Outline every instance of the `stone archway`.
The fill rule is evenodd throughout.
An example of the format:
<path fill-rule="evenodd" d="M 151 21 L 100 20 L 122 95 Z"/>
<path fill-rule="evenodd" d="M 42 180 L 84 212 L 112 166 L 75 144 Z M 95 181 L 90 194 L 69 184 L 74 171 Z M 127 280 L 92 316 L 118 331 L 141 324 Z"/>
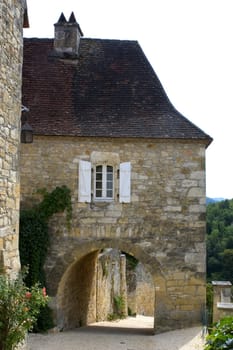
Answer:
<path fill-rule="evenodd" d="M 95 251 L 86 255 L 68 267 L 68 268 L 60 282 L 57 295 L 57 320 L 59 328 L 77 328 L 88 324 L 95 321 L 96 316 L 95 307 L 95 270 L 98 251 Z"/>
<path fill-rule="evenodd" d="M 96 263 L 100 249 L 111 247 L 132 255 L 143 264 L 150 273 L 154 282 L 157 281 L 161 282 L 162 276 L 158 262 L 154 259 L 153 264 L 150 256 L 141 248 L 136 244 L 127 244 L 122 240 L 110 240 L 107 239 L 99 241 L 89 241 L 82 244 L 75 245 L 74 241 L 69 245 L 71 247 L 64 255 L 59 257 L 53 269 L 47 272 L 48 277 L 51 273 L 52 278 L 47 281 L 56 281 L 56 284 L 49 284 L 50 290 L 54 295 L 54 299 L 53 307 L 56 312 L 57 325 L 61 329 L 74 328 L 86 325 L 96 321 L 97 317 L 96 312 Z M 159 286 L 156 284 L 157 291 Z"/>
<path fill-rule="evenodd" d="M 71 281 L 73 277 L 67 277 L 75 266 L 83 269 L 79 263 L 83 259 L 89 259 L 95 255 L 99 250 L 110 247 L 123 251 L 132 255 L 142 263 L 150 272 L 154 282 L 155 288 L 155 308 L 154 320 L 156 333 L 196 325 L 200 325 L 205 301 L 205 288 L 202 271 L 197 271 L 184 267 L 182 254 L 179 259 L 174 261 L 173 254 L 165 254 L 153 236 L 146 238 L 141 238 L 121 237 L 117 238 L 99 237 L 91 238 L 65 237 L 61 238 L 57 237 L 54 240 L 45 266 L 47 281 L 48 292 L 52 299 L 52 307 L 55 312 L 57 319 L 61 321 L 61 328 L 65 324 L 64 315 L 59 307 L 60 297 L 65 294 L 62 292 L 69 280 Z M 193 262 L 195 257 L 194 252 L 190 256 L 183 252 L 187 260 Z M 75 319 L 73 323 L 79 324 L 81 319 Z M 80 322 L 85 324 L 86 320 L 82 318 Z"/>

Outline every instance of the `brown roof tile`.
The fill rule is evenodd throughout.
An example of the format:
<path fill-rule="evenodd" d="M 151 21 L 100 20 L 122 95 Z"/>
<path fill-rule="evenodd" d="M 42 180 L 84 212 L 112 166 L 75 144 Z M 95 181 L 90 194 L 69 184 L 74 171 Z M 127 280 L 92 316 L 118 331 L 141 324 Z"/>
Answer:
<path fill-rule="evenodd" d="M 105 40 L 97 39 L 81 39 L 80 48 L 80 55 L 78 60 L 64 60 L 53 56 L 53 39 L 34 39 L 24 39 L 23 93 L 23 104 L 30 109 L 29 116 L 30 123 L 33 128 L 35 134 L 48 135 L 59 135 L 82 136 L 117 137 L 168 138 L 202 140 L 207 144 L 211 142 L 211 138 L 178 112 L 170 102 L 160 82 L 140 47 L 136 41 Z"/>

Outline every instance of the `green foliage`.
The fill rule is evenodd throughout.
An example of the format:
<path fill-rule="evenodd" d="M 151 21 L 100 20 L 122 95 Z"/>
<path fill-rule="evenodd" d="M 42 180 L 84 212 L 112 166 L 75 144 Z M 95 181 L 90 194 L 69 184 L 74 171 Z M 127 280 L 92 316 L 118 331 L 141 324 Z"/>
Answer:
<path fill-rule="evenodd" d="M 66 215 L 67 225 L 69 229 L 70 227 L 70 223 L 72 215 L 71 195 L 70 190 L 70 189 L 65 186 L 60 186 L 62 187 L 57 187 L 50 193 L 45 190 L 47 189 L 41 189 L 37 192 L 43 195 L 43 199 L 41 203 L 37 206 L 36 210 L 48 221 L 50 217 L 52 217 L 53 214 L 66 211 Z"/>
<path fill-rule="evenodd" d="M 29 289 L 25 284 L 21 275 L 17 279 L 13 280 L 2 274 L 0 277 L 0 350 L 13 350 L 18 344 L 24 340 L 26 332 L 31 329 L 36 320 L 36 319 L 41 307 L 47 304 L 47 299 L 45 288 L 41 289 L 37 283 Z"/>
<path fill-rule="evenodd" d="M 29 271 L 25 281 L 30 288 L 34 283 L 39 282 L 43 285 L 45 285 L 45 277 L 43 267 L 46 257 L 49 244 L 48 224 L 43 215 L 35 209 L 25 210 L 21 211 L 20 220 L 20 228 L 19 245 L 21 265 L 28 267 Z"/>
<path fill-rule="evenodd" d="M 206 287 L 206 303 L 207 311 L 208 313 L 206 318 L 207 318 L 206 322 L 208 326 L 212 324 L 213 308 L 213 287 L 211 283 L 208 283 Z"/>
<path fill-rule="evenodd" d="M 233 200 L 225 200 L 225 201 L 214 203 L 209 204 L 207 207 L 207 274 L 208 280 L 229 280 L 233 283 Z"/>
<path fill-rule="evenodd" d="M 114 307 L 115 311 L 114 313 L 119 317 L 117 318 L 121 318 L 121 319 L 126 317 L 125 312 L 125 302 L 124 298 L 120 295 L 118 296 L 114 296 Z"/>
<path fill-rule="evenodd" d="M 126 256 L 127 266 L 129 268 L 132 270 L 134 270 L 138 264 L 138 260 L 133 256 L 125 252 L 122 253 Z"/>
<path fill-rule="evenodd" d="M 136 317 L 136 313 L 134 311 L 134 314 L 129 306 L 128 308 L 128 316 L 135 317 Z"/>
<path fill-rule="evenodd" d="M 228 350 L 233 349 L 233 317 L 226 317 L 222 319 L 214 326 L 214 327 L 211 333 L 207 336 L 206 341 L 205 350 L 217 350 L 224 349 Z"/>
<path fill-rule="evenodd" d="M 66 211 L 67 226 L 70 227 L 70 223 L 72 215 L 71 197 L 70 190 L 65 186 L 57 187 L 50 193 L 44 189 L 38 191 L 43 197 L 42 201 L 31 209 L 25 210 L 21 210 L 20 217 L 20 225 L 19 246 L 21 265 L 23 266 L 27 266 L 29 272 L 25 280 L 26 285 L 29 287 L 38 282 L 42 285 L 46 285 L 44 269 L 43 269 L 49 246 L 49 235 L 48 222 L 52 215 L 56 213 Z M 37 328 L 40 328 L 39 324 L 43 325 L 41 330 L 45 330 L 44 324 L 52 324 L 52 318 L 49 319 L 49 313 L 46 306 L 46 310 L 42 309 L 38 321 Z"/>
<path fill-rule="evenodd" d="M 109 321 L 113 321 L 119 319 L 119 316 L 117 314 L 113 313 L 109 314 L 108 313 L 107 320 Z"/>
<path fill-rule="evenodd" d="M 112 321 L 114 320 L 126 318 L 127 315 L 125 313 L 125 301 L 123 297 L 119 295 L 120 296 L 114 296 L 114 300 L 113 298 L 114 304 L 114 312 L 112 314 L 108 314 L 108 318 L 107 316 L 108 321 Z"/>
<path fill-rule="evenodd" d="M 229 281 L 233 282 L 233 249 L 225 249 L 221 255 L 222 262 L 223 266 L 224 276 L 226 280 L 231 280 Z"/>

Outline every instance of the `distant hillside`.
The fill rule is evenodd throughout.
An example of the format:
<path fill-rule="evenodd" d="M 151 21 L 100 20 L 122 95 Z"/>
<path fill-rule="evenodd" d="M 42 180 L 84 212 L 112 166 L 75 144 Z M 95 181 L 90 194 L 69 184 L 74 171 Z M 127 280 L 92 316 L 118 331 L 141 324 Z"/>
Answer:
<path fill-rule="evenodd" d="M 212 198 L 208 197 L 207 196 L 206 201 L 207 204 L 212 203 L 220 202 L 225 200 L 225 198 Z"/>

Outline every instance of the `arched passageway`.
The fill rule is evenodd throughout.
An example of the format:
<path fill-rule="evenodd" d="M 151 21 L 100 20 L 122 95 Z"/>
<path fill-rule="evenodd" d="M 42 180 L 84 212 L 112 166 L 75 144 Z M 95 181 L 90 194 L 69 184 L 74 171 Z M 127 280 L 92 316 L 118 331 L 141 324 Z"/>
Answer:
<path fill-rule="evenodd" d="M 150 272 L 154 285 L 155 292 L 154 321 L 154 331 L 157 333 L 164 331 L 196 325 L 201 323 L 203 308 L 203 296 L 205 292 L 205 287 L 203 284 L 202 273 L 197 272 L 186 269 L 182 270 L 175 265 L 173 259 L 173 255 L 169 256 L 169 264 L 163 264 L 163 257 L 167 255 L 162 253 L 153 238 L 110 238 L 102 237 L 79 239 L 72 237 L 66 237 L 62 240 L 56 239 L 54 241 L 45 266 L 46 272 L 48 292 L 51 297 L 51 307 L 53 308 L 56 321 L 58 328 L 72 328 L 81 326 L 89 323 L 95 320 L 96 312 L 93 302 L 96 292 L 93 284 L 95 273 L 96 260 L 100 251 L 110 247 L 129 254 L 133 256 L 142 263 L 146 270 Z M 76 310 L 82 310 L 81 314 Z"/>
<path fill-rule="evenodd" d="M 69 261 L 63 259 L 63 271 L 57 279 L 56 292 L 55 298 L 56 302 L 54 306 L 56 313 L 57 324 L 60 329 L 67 329 L 81 327 L 97 321 L 103 321 L 116 314 L 114 305 L 116 301 L 123 304 L 117 307 L 124 308 L 120 311 L 125 315 L 137 312 L 137 303 L 136 298 L 139 298 L 139 312 L 143 313 L 149 311 L 141 311 L 150 309 L 150 316 L 154 316 L 155 286 L 156 275 L 160 275 L 157 264 L 148 265 L 149 257 L 140 249 L 136 245 L 128 246 L 121 244 L 118 239 L 117 243 L 111 242 L 111 248 L 116 248 L 119 253 L 119 257 L 110 255 L 108 248 L 107 254 L 99 254 L 105 249 L 109 247 L 109 242 L 102 242 L 102 244 L 94 243 L 76 247 L 72 246 L 69 253 Z M 140 261 L 140 284 L 137 290 L 130 294 L 129 287 L 127 289 L 126 262 L 126 255 L 132 256 L 135 261 Z M 57 267 L 59 266 L 61 271 L 61 261 L 54 267 L 53 276 L 57 276 L 58 272 Z M 150 281 L 148 285 L 148 274 Z M 144 277 L 146 273 L 146 281 Z M 55 292 L 55 285 L 53 287 Z M 121 254 L 123 252 L 127 254 Z"/>

